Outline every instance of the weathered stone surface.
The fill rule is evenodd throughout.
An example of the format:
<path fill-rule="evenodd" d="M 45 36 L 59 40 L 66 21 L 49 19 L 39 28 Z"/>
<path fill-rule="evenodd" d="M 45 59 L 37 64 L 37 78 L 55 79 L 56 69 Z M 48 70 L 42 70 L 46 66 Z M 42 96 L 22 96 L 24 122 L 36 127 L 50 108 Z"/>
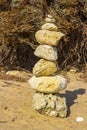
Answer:
<path fill-rule="evenodd" d="M 62 117 L 66 117 L 67 115 L 67 110 L 66 99 L 57 95 L 47 94 L 46 95 L 42 93 L 36 93 L 33 97 L 33 105 L 34 109 L 38 111 L 39 113 L 51 116 L 58 117 L 56 116 Z"/>
<path fill-rule="evenodd" d="M 37 76 L 48 76 L 53 75 L 57 72 L 58 68 L 56 63 L 54 62 L 49 61 L 42 59 L 40 59 L 35 65 L 33 68 L 33 74 Z"/>
<path fill-rule="evenodd" d="M 44 30 L 57 31 L 58 29 L 56 25 L 52 23 L 46 23 L 40 27 L 42 28 L 40 29 Z"/>
<path fill-rule="evenodd" d="M 44 30 L 41 30 L 37 31 L 35 35 L 36 39 L 39 44 L 46 44 L 52 46 L 57 46 L 57 45 L 59 41 L 64 35 L 63 33 L 54 31 Z"/>
<path fill-rule="evenodd" d="M 33 77 L 28 80 L 30 81 L 28 81 L 32 89 L 33 89 L 39 92 L 48 93 L 56 93 L 66 88 L 67 84 L 67 79 L 58 75 L 54 76 L 45 76 L 39 77 L 33 76 Z"/>
<path fill-rule="evenodd" d="M 45 22 L 51 23 L 55 23 L 57 21 L 53 18 L 51 18 L 47 17 L 46 19 L 45 17 Z"/>
<path fill-rule="evenodd" d="M 43 58 L 47 60 L 54 61 L 56 61 L 58 57 L 57 55 L 57 51 L 56 47 L 52 47 L 48 45 L 39 45 L 36 49 L 34 53 L 35 55 L 41 58 Z"/>

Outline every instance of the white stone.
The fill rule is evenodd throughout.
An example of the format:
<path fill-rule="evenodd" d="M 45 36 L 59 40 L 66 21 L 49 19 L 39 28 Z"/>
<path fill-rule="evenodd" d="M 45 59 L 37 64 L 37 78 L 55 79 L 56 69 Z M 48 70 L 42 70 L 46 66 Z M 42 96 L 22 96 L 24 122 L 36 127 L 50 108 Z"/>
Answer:
<path fill-rule="evenodd" d="M 47 60 L 54 61 L 56 61 L 58 58 L 57 54 L 57 50 L 56 47 L 52 47 L 48 45 L 39 45 L 36 49 L 34 53 L 37 57 L 43 58 Z"/>
<path fill-rule="evenodd" d="M 34 65 L 33 70 L 33 74 L 36 76 L 47 76 L 54 75 L 58 70 L 57 64 L 55 62 L 44 60 L 46 59 L 41 59 Z"/>
<path fill-rule="evenodd" d="M 43 76 L 39 77 L 33 76 L 33 77 L 28 80 L 30 81 L 28 81 L 32 89 L 33 89 L 39 92 L 48 93 L 56 93 L 66 88 L 67 84 L 67 79 L 58 75 L 54 76 Z"/>
<path fill-rule="evenodd" d="M 49 18 L 53 18 L 53 16 L 48 14 L 47 17 Z"/>
<path fill-rule="evenodd" d="M 84 117 L 77 117 L 76 120 L 78 122 L 82 122 L 84 119 Z"/>
<path fill-rule="evenodd" d="M 39 112 L 39 113 L 44 114 L 50 116 L 51 116 L 58 117 L 56 116 L 62 117 L 66 117 L 67 115 L 67 110 L 66 99 L 57 95 L 47 94 L 40 93 L 36 93 L 33 97 L 33 108 Z"/>
<path fill-rule="evenodd" d="M 51 23 L 55 23 L 57 21 L 53 18 L 47 18 L 49 17 L 45 18 L 45 22 Z"/>
<path fill-rule="evenodd" d="M 44 30 L 57 31 L 58 29 L 56 25 L 52 23 L 46 23 L 40 27 L 42 28 L 40 29 Z"/>
<path fill-rule="evenodd" d="M 60 40 L 64 35 L 63 33 L 54 31 L 44 30 L 40 30 L 38 31 L 37 31 L 35 35 L 36 39 L 39 44 L 46 44 L 52 46 L 57 46 Z"/>

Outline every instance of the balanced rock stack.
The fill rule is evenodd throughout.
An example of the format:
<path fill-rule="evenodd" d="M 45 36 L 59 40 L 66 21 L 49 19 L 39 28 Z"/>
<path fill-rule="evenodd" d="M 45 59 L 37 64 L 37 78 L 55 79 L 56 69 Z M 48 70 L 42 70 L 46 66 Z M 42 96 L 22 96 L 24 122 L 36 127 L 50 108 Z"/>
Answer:
<path fill-rule="evenodd" d="M 34 96 L 33 97 L 33 105 L 34 109 L 38 111 L 38 112 L 46 115 L 53 116 L 66 117 L 67 113 L 67 109 L 66 100 L 64 97 L 61 97 L 58 95 L 59 91 L 60 91 L 66 88 L 67 84 L 67 79 L 63 77 L 58 75 L 58 66 L 56 61 L 58 57 L 57 55 L 57 51 L 56 46 L 57 46 L 59 41 L 64 35 L 63 33 L 59 32 L 57 32 L 58 29 L 56 25 L 55 26 L 55 22 L 56 20 L 50 15 L 47 16 L 49 17 L 45 18 L 45 24 L 41 26 L 41 30 L 37 31 L 35 35 L 37 42 L 40 44 L 36 49 L 34 53 L 37 57 L 41 58 L 35 65 L 33 68 L 33 72 L 34 76 L 30 79 L 29 78 L 29 83 L 32 89 L 34 89 L 36 92 Z"/>

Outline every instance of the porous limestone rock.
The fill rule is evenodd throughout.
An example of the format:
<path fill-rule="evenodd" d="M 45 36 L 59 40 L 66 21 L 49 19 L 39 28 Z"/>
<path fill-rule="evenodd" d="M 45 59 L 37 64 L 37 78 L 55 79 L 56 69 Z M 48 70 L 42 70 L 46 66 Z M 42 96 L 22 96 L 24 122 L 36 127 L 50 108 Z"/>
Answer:
<path fill-rule="evenodd" d="M 53 18 L 46 17 L 45 20 L 45 22 L 51 23 L 55 23 L 57 21 Z"/>
<path fill-rule="evenodd" d="M 40 59 L 35 65 L 33 68 L 33 74 L 37 76 L 47 76 L 54 75 L 58 70 L 57 64 L 54 62 L 48 61 L 44 59 Z"/>
<path fill-rule="evenodd" d="M 43 58 L 47 60 L 54 61 L 56 61 L 58 57 L 57 55 L 57 51 L 56 47 L 52 47 L 48 45 L 39 45 L 36 49 L 34 53 L 35 55 L 41 58 Z"/>
<path fill-rule="evenodd" d="M 48 93 L 56 93 L 66 88 L 67 84 L 67 79 L 61 76 L 57 75 L 55 76 L 43 76 L 39 77 L 33 76 L 33 77 L 28 80 L 30 81 L 28 81 L 32 89 L 33 89 L 39 92 Z"/>
<path fill-rule="evenodd" d="M 40 93 L 36 93 L 33 97 L 33 105 L 34 109 L 38 111 L 39 113 L 51 116 L 58 117 L 56 116 L 62 117 L 62 118 L 67 116 L 67 110 L 66 99 L 57 95 L 47 94 Z"/>
<path fill-rule="evenodd" d="M 44 30 L 57 31 L 58 29 L 58 28 L 55 24 L 51 23 L 46 23 L 40 27 L 42 28 L 40 29 Z"/>
<path fill-rule="evenodd" d="M 40 30 L 38 31 L 37 31 L 35 35 L 36 39 L 39 44 L 46 44 L 52 46 L 58 46 L 56 45 L 60 42 L 58 41 L 65 35 L 63 33 L 54 31 L 44 30 Z"/>

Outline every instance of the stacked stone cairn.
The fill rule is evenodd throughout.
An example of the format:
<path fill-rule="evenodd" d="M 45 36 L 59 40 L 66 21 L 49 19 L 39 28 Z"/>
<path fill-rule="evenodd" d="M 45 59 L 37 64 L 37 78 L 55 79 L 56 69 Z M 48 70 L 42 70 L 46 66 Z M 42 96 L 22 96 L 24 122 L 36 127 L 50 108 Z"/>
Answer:
<path fill-rule="evenodd" d="M 58 66 L 56 60 L 58 59 L 56 46 L 57 46 L 60 40 L 64 35 L 63 33 L 57 31 L 58 29 L 56 25 L 55 24 L 56 20 L 50 15 L 48 15 L 46 19 L 45 17 L 45 24 L 41 26 L 41 30 L 37 31 L 35 35 L 37 42 L 40 44 L 36 49 L 34 53 L 37 57 L 41 58 L 35 65 L 33 68 L 33 72 L 34 76 L 33 77 L 29 79 L 29 83 L 32 89 L 34 89 L 36 92 L 34 96 L 33 97 L 33 108 L 39 112 L 39 113 L 51 116 L 66 117 L 67 115 L 67 108 L 66 101 L 65 97 L 58 96 L 60 95 L 59 92 L 60 91 L 65 89 L 67 85 L 67 79 L 62 76 L 58 75 Z"/>

